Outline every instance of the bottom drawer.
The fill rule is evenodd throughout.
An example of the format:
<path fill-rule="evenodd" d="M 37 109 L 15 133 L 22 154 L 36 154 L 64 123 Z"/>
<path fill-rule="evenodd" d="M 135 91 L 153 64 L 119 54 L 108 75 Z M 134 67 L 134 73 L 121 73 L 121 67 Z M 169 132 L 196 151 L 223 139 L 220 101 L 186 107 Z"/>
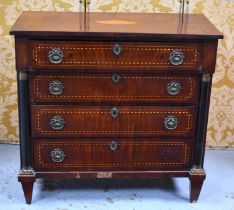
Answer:
<path fill-rule="evenodd" d="M 147 170 L 170 169 L 184 169 L 189 166 L 191 158 L 191 141 L 186 140 L 182 141 L 177 140 L 171 141 L 163 141 L 141 140 L 143 141 L 137 140 L 119 139 L 115 141 L 106 139 L 102 141 L 99 141 L 90 139 L 90 141 L 58 141 L 34 140 L 34 166 L 37 171 L 65 171 L 74 170 L 72 171 L 103 170 L 107 171 L 114 170 Z"/>

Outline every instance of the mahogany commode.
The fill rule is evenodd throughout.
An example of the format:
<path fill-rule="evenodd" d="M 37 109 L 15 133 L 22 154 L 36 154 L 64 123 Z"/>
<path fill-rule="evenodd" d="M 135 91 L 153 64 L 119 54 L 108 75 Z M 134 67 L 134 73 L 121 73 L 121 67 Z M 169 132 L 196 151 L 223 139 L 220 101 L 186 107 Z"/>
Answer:
<path fill-rule="evenodd" d="M 174 177 L 190 177 L 190 202 L 197 201 L 205 176 L 203 166 L 207 124 L 212 76 L 215 70 L 217 44 L 222 35 L 203 15 L 186 15 L 186 20 L 181 24 L 181 14 L 140 14 L 110 13 L 91 13 L 23 12 L 12 28 L 10 34 L 15 35 L 17 80 L 18 84 L 19 120 L 20 133 L 21 167 L 19 178 L 22 185 L 27 203 L 31 203 L 33 184 L 36 178 L 139 178 Z"/>

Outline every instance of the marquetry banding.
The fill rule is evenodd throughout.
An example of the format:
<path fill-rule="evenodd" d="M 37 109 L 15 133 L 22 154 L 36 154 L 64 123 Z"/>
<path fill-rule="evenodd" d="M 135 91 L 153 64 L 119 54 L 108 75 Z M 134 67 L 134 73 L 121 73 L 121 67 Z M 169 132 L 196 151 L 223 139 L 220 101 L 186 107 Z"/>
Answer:
<path fill-rule="evenodd" d="M 140 98 L 145 98 L 166 99 L 170 99 L 186 100 L 191 99 L 193 95 L 194 97 L 195 85 L 195 80 L 191 77 L 163 77 L 157 76 L 153 77 L 139 76 L 122 76 L 123 79 L 141 79 L 139 80 L 146 79 L 159 79 L 168 80 L 168 82 L 171 80 L 176 80 L 180 81 L 181 80 L 185 80 L 189 82 L 190 86 L 188 94 L 183 96 L 184 95 L 177 95 L 173 96 L 169 95 L 153 95 L 149 96 L 135 95 L 116 95 L 112 96 L 108 95 L 78 95 L 41 95 L 39 81 L 44 79 L 43 78 L 59 79 L 70 78 L 77 79 L 75 78 L 86 79 L 95 79 L 94 83 L 95 82 L 97 82 L 97 79 L 106 79 L 110 80 L 112 76 L 93 76 L 65 75 L 67 76 L 59 75 L 56 76 L 52 75 L 38 75 L 34 80 L 34 93 L 35 93 L 37 97 L 45 99 L 56 98 L 68 98 L 66 99 L 73 98 L 80 98 L 78 99 L 87 98 L 127 98 L 132 100 Z"/>
<path fill-rule="evenodd" d="M 116 130 L 69 130 L 71 129 L 64 130 L 66 129 L 60 130 L 43 130 L 43 129 L 40 125 L 40 117 L 45 114 L 69 114 L 73 115 L 78 114 L 98 114 L 96 115 L 104 114 L 108 114 L 109 116 L 109 111 L 92 111 L 82 110 L 84 111 L 76 110 L 78 111 L 74 110 L 71 111 L 67 110 L 63 110 L 55 109 L 57 110 L 40 109 L 40 111 L 37 111 L 36 124 L 36 129 L 37 129 L 39 133 L 46 134 L 70 134 L 68 135 L 77 134 L 109 134 L 116 134 L 114 133 L 121 134 L 130 134 L 134 133 L 138 134 L 142 133 L 143 134 L 176 134 L 174 135 L 184 134 L 188 133 L 192 128 L 192 114 L 188 112 L 182 112 L 180 111 L 176 112 L 170 111 L 172 112 L 147 111 L 129 111 L 119 110 L 119 114 L 148 114 L 152 115 L 153 114 L 174 114 L 179 117 L 180 116 L 185 115 L 187 120 L 186 125 L 188 126 L 182 130 L 140 130 L 137 131 L 133 130 L 120 130 L 122 131 Z M 66 119 L 67 125 L 69 122 L 69 118 Z"/>
<path fill-rule="evenodd" d="M 41 143 L 37 146 L 35 151 L 37 151 L 37 160 L 40 167 L 71 167 L 88 167 L 92 166 L 105 167 L 136 167 L 143 166 L 141 167 L 158 166 L 165 166 L 174 167 L 180 165 L 184 165 L 188 162 L 189 156 L 189 146 L 183 143 L 133 143 L 129 143 L 123 142 L 119 144 L 121 145 L 128 146 L 141 146 L 145 145 L 150 146 L 171 146 L 169 147 L 178 146 L 176 147 L 181 146 L 183 149 L 183 160 L 180 162 L 134 162 L 126 163 L 128 162 L 116 163 L 91 163 L 81 164 L 77 163 L 73 164 L 64 162 L 59 164 L 49 163 L 44 163 L 41 150 L 45 147 L 50 146 L 56 147 L 63 146 L 71 146 L 69 147 L 80 146 L 84 147 L 87 146 L 96 146 L 94 147 L 101 146 L 107 146 L 110 144 L 106 143 Z"/>
<path fill-rule="evenodd" d="M 106 47 L 102 46 L 103 47 L 99 46 L 88 45 L 85 47 L 77 47 L 77 45 L 66 45 L 52 44 L 49 45 L 45 44 L 37 44 L 33 50 L 33 60 L 34 60 L 40 65 L 47 64 L 45 65 L 49 64 L 48 60 L 42 60 L 40 56 L 39 55 L 39 51 L 46 49 L 59 48 L 62 50 L 82 51 L 86 50 L 87 51 L 92 51 L 96 53 L 98 56 L 98 52 L 103 50 L 107 51 L 112 52 L 112 47 L 110 46 Z M 184 66 L 191 66 L 195 64 L 199 61 L 199 53 L 197 49 L 193 47 L 185 46 L 184 47 L 178 46 L 150 46 L 132 47 L 128 47 L 124 46 L 124 50 L 127 51 L 167 51 L 168 53 L 177 48 L 183 51 L 192 52 L 193 54 L 193 59 L 189 61 L 185 62 L 184 60 L 183 65 Z M 131 62 L 121 61 L 123 62 L 115 61 L 103 61 L 99 60 L 93 61 L 90 60 L 86 61 L 82 61 L 77 59 L 74 61 L 68 61 L 64 60 L 62 64 L 63 65 L 69 64 L 68 65 L 76 64 L 88 66 L 88 65 L 92 66 L 93 65 L 131 65 L 129 66 L 136 65 L 144 65 L 145 67 L 154 65 L 171 65 L 169 61 L 165 62 Z"/>

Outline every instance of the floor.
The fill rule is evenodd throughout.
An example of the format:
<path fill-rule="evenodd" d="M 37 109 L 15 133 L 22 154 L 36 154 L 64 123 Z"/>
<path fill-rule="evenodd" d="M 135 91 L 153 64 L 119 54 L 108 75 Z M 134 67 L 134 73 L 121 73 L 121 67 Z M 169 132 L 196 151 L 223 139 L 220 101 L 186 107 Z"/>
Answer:
<path fill-rule="evenodd" d="M 34 186 L 33 200 L 31 205 L 25 204 L 23 194 L 20 183 L 17 182 L 17 177 L 19 165 L 19 145 L 6 145 L 0 144 L 0 210 L 69 210 L 95 210 L 178 210 L 190 209 L 195 210 L 234 210 L 234 151 L 214 151 L 210 150 L 206 151 L 205 166 L 207 177 L 204 183 L 200 198 L 198 202 L 194 204 L 190 204 L 188 200 L 189 192 L 189 184 L 188 179 L 184 178 L 166 179 L 140 180 L 131 181 L 127 180 L 69 180 L 53 181 L 55 180 L 37 180 Z"/>

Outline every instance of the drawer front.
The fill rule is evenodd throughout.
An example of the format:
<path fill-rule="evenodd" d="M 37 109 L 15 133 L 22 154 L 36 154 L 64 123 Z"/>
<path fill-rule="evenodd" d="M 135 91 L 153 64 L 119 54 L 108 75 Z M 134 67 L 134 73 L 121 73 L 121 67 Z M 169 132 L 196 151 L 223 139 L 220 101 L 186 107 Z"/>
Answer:
<path fill-rule="evenodd" d="M 125 107 L 123 106 L 115 107 L 105 106 L 101 107 L 91 106 L 84 107 L 78 106 L 41 106 L 32 106 L 32 135 L 35 137 L 58 137 L 91 136 L 161 136 L 183 136 L 185 137 L 194 135 L 196 124 L 196 107 L 168 107 L 140 106 Z"/>
<path fill-rule="evenodd" d="M 46 170 L 52 171 L 61 170 L 65 171 L 74 170 L 122 170 L 140 170 L 173 169 L 184 169 L 189 166 L 191 158 L 191 143 L 188 141 L 167 142 L 163 141 L 155 142 L 157 141 L 138 141 L 138 142 L 125 139 L 121 141 L 119 140 L 114 141 L 110 139 L 111 140 L 99 141 L 101 140 L 86 142 L 78 141 L 80 142 L 65 140 L 67 141 L 54 142 L 43 140 L 34 141 L 34 168 L 41 171 Z"/>
<path fill-rule="evenodd" d="M 52 101 L 60 102 L 107 102 L 144 102 L 191 103 L 197 103 L 200 88 L 199 79 L 199 75 L 189 76 L 184 75 L 178 76 L 179 75 L 169 76 L 129 75 L 118 73 L 120 74 L 113 73 L 115 74 L 103 74 L 105 75 L 96 74 L 33 74 L 30 80 L 31 102 L 54 102 Z"/>
<path fill-rule="evenodd" d="M 140 42 L 104 42 L 74 41 L 33 41 L 30 43 L 31 67 L 35 69 L 72 69 L 77 68 L 82 69 L 103 70 L 124 69 L 129 70 L 130 68 L 134 68 L 134 70 L 156 70 L 154 69 L 163 70 L 177 69 L 192 70 L 198 70 L 201 65 L 202 49 L 202 45 L 198 43 L 179 43 L 181 44 L 174 43 Z"/>

